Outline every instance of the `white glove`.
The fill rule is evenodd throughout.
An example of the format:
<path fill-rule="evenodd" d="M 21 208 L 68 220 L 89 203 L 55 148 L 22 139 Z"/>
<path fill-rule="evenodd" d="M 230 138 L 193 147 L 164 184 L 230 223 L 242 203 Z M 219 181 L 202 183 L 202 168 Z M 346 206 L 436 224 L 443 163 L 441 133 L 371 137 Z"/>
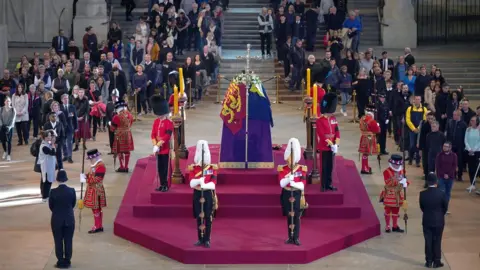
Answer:
<path fill-rule="evenodd" d="M 287 176 L 287 177 L 290 182 L 293 181 L 294 181 L 294 175 L 291 174 Z"/>
<path fill-rule="evenodd" d="M 338 145 L 335 144 L 330 146 L 333 153 L 336 154 L 338 151 Z"/>
<path fill-rule="evenodd" d="M 111 121 L 109 121 L 108 124 L 108 126 L 111 126 Z"/>
<path fill-rule="evenodd" d="M 389 122 L 388 118 L 385 122 L 385 124 L 388 124 Z"/>
<path fill-rule="evenodd" d="M 91 100 L 89 100 L 89 105 L 92 105 L 93 103 L 93 101 Z"/>
<path fill-rule="evenodd" d="M 298 189 L 303 191 L 304 190 L 304 186 L 303 182 L 296 182 L 292 181 L 289 183 L 291 187 Z"/>
<path fill-rule="evenodd" d="M 407 180 L 408 179 L 404 178 L 400 181 L 400 185 L 401 183 L 405 189 L 407 186 Z"/>
<path fill-rule="evenodd" d="M 201 183 L 200 179 L 192 179 L 190 182 L 190 186 L 191 188 L 195 188 L 197 186 L 201 184 Z"/>
<path fill-rule="evenodd" d="M 86 175 L 82 173 L 80 175 L 80 182 L 82 183 L 86 183 Z"/>
<path fill-rule="evenodd" d="M 200 184 L 202 184 L 202 186 L 205 182 L 205 177 L 201 177 L 200 179 L 199 177 Z"/>
<path fill-rule="evenodd" d="M 156 144 L 153 148 L 153 153 L 156 154 L 159 150 L 159 148 Z"/>

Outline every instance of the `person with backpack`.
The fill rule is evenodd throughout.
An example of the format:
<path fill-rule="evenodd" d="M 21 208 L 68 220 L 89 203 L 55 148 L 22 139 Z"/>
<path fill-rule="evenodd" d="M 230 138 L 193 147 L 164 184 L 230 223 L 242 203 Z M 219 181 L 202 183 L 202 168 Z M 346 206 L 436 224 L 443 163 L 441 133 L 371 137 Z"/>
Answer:
<path fill-rule="evenodd" d="M 409 106 L 406 111 L 406 123 L 409 130 L 409 143 L 410 147 L 409 154 L 409 165 L 412 165 L 414 157 L 416 162 L 416 167 L 420 167 L 420 157 L 419 152 L 417 146 L 417 141 L 420 129 L 421 122 L 426 120 L 427 109 L 421 104 L 421 96 L 415 96 L 414 98 L 413 105 Z"/>

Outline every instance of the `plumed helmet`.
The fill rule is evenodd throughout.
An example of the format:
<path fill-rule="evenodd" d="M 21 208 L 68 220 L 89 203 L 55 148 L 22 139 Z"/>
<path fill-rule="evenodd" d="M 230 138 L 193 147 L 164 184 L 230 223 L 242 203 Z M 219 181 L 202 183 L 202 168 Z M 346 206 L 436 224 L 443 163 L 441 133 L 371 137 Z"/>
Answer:
<path fill-rule="evenodd" d="M 119 97 L 119 95 L 120 95 L 118 90 L 117 89 L 113 89 L 111 93 L 111 96 Z"/>
<path fill-rule="evenodd" d="M 337 105 L 338 99 L 336 94 L 334 93 L 326 93 L 323 98 L 320 107 L 321 105 L 321 112 L 322 114 L 327 113 L 335 113 Z"/>
<path fill-rule="evenodd" d="M 284 153 L 284 160 L 287 160 L 292 154 L 292 150 L 293 152 L 293 163 L 295 164 L 299 162 L 301 158 L 301 148 L 299 140 L 296 138 L 291 138 L 290 140 L 289 138 L 288 144 Z"/>
<path fill-rule="evenodd" d="M 209 143 L 205 140 L 199 140 L 198 142 L 197 140 L 196 150 L 194 158 L 194 163 L 198 165 L 200 165 L 202 162 L 202 155 L 203 157 L 203 163 L 204 165 L 208 165 L 211 164 L 211 157 L 210 150 L 208 144 Z M 203 151 L 203 155 L 202 153 Z"/>
<path fill-rule="evenodd" d="M 159 95 L 155 95 L 150 98 L 152 108 L 153 110 L 155 115 L 160 116 L 166 115 L 169 114 L 169 110 L 168 103 L 164 98 Z"/>

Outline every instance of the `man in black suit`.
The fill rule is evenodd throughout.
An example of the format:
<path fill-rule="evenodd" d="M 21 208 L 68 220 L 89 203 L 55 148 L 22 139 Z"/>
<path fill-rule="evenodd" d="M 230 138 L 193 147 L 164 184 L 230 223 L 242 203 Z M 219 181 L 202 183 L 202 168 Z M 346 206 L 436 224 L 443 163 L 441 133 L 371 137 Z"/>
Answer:
<path fill-rule="evenodd" d="M 60 29 L 59 31 L 59 35 L 53 38 L 52 40 L 51 47 L 55 49 L 58 55 L 59 54 L 67 54 L 68 49 L 68 45 L 69 41 L 67 37 L 64 36 L 64 30 Z"/>
<path fill-rule="evenodd" d="M 63 117 L 67 118 L 62 114 L 59 114 L 59 116 L 57 120 L 57 115 L 55 112 L 51 112 L 48 117 L 49 121 L 44 124 L 43 129 L 44 130 L 54 130 L 56 133 L 56 139 L 55 143 L 57 147 L 55 148 L 57 149 L 56 154 L 58 169 L 63 169 L 63 163 L 62 154 L 63 146 L 65 142 L 65 127 L 64 123 L 66 123 L 66 119 L 63 119 Z"/>
<path fill-rule="evenodd" d="M 382 54 L 382 58 L 380 61 L 380 66 L 383 72 L 387 71 L 385 70 L 390 70 L 393 74 L 394 68 L 394 62 L 393 60 L 388 58 L 388 53 L 387 51 L 383 51 Z"/>
<path fill-rule="evenodd" d="M 444 265 L 441 261 L 441 244 L 443 231 L 444 227 L 448 204 L 445 193 L 441 190 L 437 188 L 437 178 L 434 172 L 430 172 L 427 178 L 428 189 L 420 192 L 420 197 L 419 199 L 420 207 L 423 213 L 422 222 L 424 238 L 425 238 L 425 252 L 426 260 L 425 267 L 430 268 L 439 268 Z"/>
<path fill-rule="evenodd" d="M 57 173 L 57 181 L 59 182 L 59 186 L 51 190 L 49 200 L 49 207 L 52 213 L 51 220 L 51 227 L 54 239 L 55 247 L 55 253 L 57 258 L 57 262 L 55 266 L 57 268 L 65 269 L 71 267 L 72 245 L 75 227 L 74 208 L 76 204 L 76 193 L 74 188 L 69 187 L 64 183 L 68 180 L 66 172 L 62 169 Z"/>
<path fill-rule="evenodd" d="M 66 126 L 64 127 L 65 135 L 65 140 L 63 150 L 63 162 L 68 161 L 69 163 L 73 163 L 72 157 L 73 141 L 73 137 L 75 132 L 78 128 L 78 123 L 75 105 L 69 103 L 69 95 L 65 93 L 62 97 L 62 102 L 61 109 L 66 117 Z"/>
<path fill-rule="evenodd" d="M 85 52 L 84 55 L 84 60 L 80 61 L 79 67 L 78 69 L 78 73 L 83 73 L 85 70 L 85 65 L 89 65 L 91 70 L 92 69 L 96 66 L 96 63 L 94 61 L 90 60 L 90 54 L 89 52 Z"/>
<path fill-rule="evenodd" d="M 109 127 L 110 125 L 112 120 L 115 114 L 116 114 L 115 107 L 116 102 L 119 100 L 119 92 L 116 88 L 111 91 L 111 100 L 107 102 L 106 109 L 106 115 L 108 123 Z M 110 153 L 108 153 L 109 155 L 113 154 L 113 150 L 112 150 L 114 139 L 114 132 L 109 128 L 108 127 L 109 139 Z"/>
<path fill-rule="evenodd" d="M 116 65 L 118 64 L 114 64 L 112 70 L 109 74 L 110 83 L 109 86 L 109 92 L 111 92 L 115 89 L 117 89 L 119 93 L 119 97 L 123 99 L 127 92 L 127 79 L 125 73 Z"/>

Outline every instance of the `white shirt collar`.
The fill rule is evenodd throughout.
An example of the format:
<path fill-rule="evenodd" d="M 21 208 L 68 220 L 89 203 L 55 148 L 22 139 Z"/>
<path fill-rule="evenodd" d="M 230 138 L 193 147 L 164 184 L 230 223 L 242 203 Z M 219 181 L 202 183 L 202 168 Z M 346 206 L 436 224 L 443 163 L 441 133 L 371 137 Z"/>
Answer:
<path fill-rule="evenodd" d="M 102 159 L 98 159 L 92 166 L 91 164 L 91 167 L 95 167 L 98 163 L 102 161 Z"/>
<path fill-rule="evenodd" d="M 52 122 L 54 123 L 50 122 L 52 126 L 52 128 L 55 128 L 56 126 L 56 122 Z"/>

